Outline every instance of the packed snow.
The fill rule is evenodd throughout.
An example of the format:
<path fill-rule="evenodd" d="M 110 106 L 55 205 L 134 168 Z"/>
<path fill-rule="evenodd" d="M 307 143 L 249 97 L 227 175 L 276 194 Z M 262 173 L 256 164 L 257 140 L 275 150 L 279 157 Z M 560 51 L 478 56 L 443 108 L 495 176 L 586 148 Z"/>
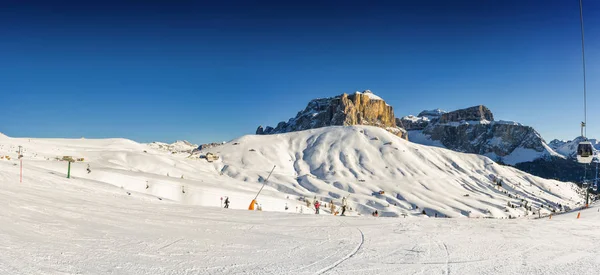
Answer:
<path fill-rule="evenodd" d="M 522 218 L 533 214 L 524 207 L 525 200 L 532 208 L 544 206 L 541 211 L 547 214 L 553 209 L 559 211 L 558 204 L 574 208 L 580 201 L 575 184 L 542 179 L 512 168 L 498 165 L 488 158 L 473 154 L 463 154 L 444 149 L 414 144 L 380 128 L 368 126 L 346 127 L 327 127 L 304 131 L 273 135 L 250 135 L 241 137 L 221 146 L 198 152 L 216 154 L 220 158 L 212 162 L 202 158 L 195 158 L 187 153 L 168 152 L 124 139 L 26 139 L 4 138 L 0 141 L 0 155 L 12 155 L 10 162 L 15 163 L 17 146 L 24 145 L 24 173 L 34 170 L 64 176 L 67 172 L 67 162 L 56 160 L 67 156 L 84 159 L 72 164 L 71 175 L 76 179 L 112 185 L 128 191 L 189 205 L 219 206 L 224 195 L 232 198 L 231 208 L 246 209 L 274 166 L 276 167 L 258 201 L 264 211 L 309 212 L 312 205 L 305 202 L 317 199 L 328 204 L 332 202 L 339 208 L 341 197 L 349 197 L 350 215 L 368 215 L 376 210 L 384 217 L 423 216 L 464 217 Z M 496 187 L 495 179 L 503 179 L 503 188 Z M 506 207 L 509 203 L 519 205 L 515 208 Z M 86 172 L 89 164 L 92 173 Z"/>
<path fill-rule="evenodd" d="M 581 205 L 581 198 L 574 184 L 541 179 L 512 168 L 498 165 L 486 157 L 413 144 L 377 127 L 354 126 L 350 127 L 328 127 L 293 133 L 263 136 L 244 136 L 210 150 L 221 157 L 213 162 L 191 157 L 188 153 L 174 153 L 124 139 L 37 139 L 0 137 L 0 224 L 1 249 L 0 274 L 380 274 L 384 273 L 399 274 L 571 274 L 592 273 L 600 267 L 596 260 L 598 232 L 590 229 L 600 222 L 600 214 L 594 209 L 582 212 L 583 219 L 576 219 L 573 213 L 536 220 L 538 216 L 548 216 L 558 203 L 573 209 Z M 325 205 L 319 215 L 315 215 L 311 203 L 315 197 L 327 204 L 333 200 L 338 207 L 342 196 L 348 197 L 350 210 L 347 217 L 334 216 Z M 274 165 L 275 170 L 258 198 L 260 211 L 246 210 Z M 19 181 L 18 145 L 23 146 L 23 180 Z M 68 162 L 59 160 L 65 157 L 74 159 L 67 179 Z M 221 198 L 231 199 L 230 209 L 224 209 Z M 522 207 L 525 200 L 533 207 L 534 214 Z M 502 180 L 503 188 L 496 187 L 491 178 Z M 368 215 L 377 209 L 382 217 Z"/>
<path fill-rule="evenodd" d="M 537 220 L 376 218 L 372 217 L 347 217 L 239 210 L 189 205 L 156 199 L 150 195 L 134 192 L 129 195 L 122 189 L 97 181 L 80 177 L 66 179 L 64 173 L 54 172 L 37 166 L 25 168 L 23 183 L 19 183 L 19 169 L 12 161 L 0 161 L 0 241 L 0 274 L 306 274 L 570 274 L 595 274 L 600 267 L 596 256 L 600 251 L 596 241 L 600 239 L 600 232 L 595 229 L 600 222 L 600 214 L 597 208 L 581 211 L 579 220 L 576 212 Z M 52 152 L 57 141 L 45 143 Z M 92 144 L 86 144 L 84 148 L 91 149 Z"/>

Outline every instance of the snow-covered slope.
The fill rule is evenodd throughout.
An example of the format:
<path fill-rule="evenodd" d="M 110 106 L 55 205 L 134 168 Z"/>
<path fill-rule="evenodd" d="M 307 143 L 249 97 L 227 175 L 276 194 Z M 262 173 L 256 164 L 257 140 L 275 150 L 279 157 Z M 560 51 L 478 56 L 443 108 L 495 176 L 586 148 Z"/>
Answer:
<path fill-rule="evenodd" d="M 137 193 L 127 194 L 119 188 L 81 178 L 67 179 L 57 173 L 27 168 L 23 183 L 18 182 L 19 169 L 10 162 L 0 160 L 0 274 L 117 274 L 130 275 L 145 274 L 342 274 L 359 275 L 382 274 L 541 274 L 555 275 L 576 274 L 595 274 L 600 267 L 597 257 L 600 248 L 595 241 L 600 238 L 600 231 L 594 230 L 600 222 L 600 215 L 595 208 L 582 211 L 579 220 L 576 212 L 535 220 L 459 219 L 399 219 L 364 217 L 338 217 L 327 215 L 307 215 L 189 206 L 157 199 Z"/>
<path fill-rule="evenodd" d="M 509 196 L 493 187 L 492 178 L 499 177 L 504 179 L 508 193 L 538 204 L 551 202 L 571 204 L 577 199 L 572 184 L 540 179 L 515 169 L 494 164 L 490 159 L 478 155 L 457 153 L 449 150 L 418 145 L 401 139 L 379 128 L 364 126 L 349 127 L 331 127 L 294 133 L 266 136 L 244 136 L 220 148 L 222 163 L 227 166 L 223 173 L 237 179 L 251 179 L 257 177 L 255 171 L 268 170 L 268 164 L 278 165 L 270 184 L 274 188 L 296 194 L 316 193 L 320 199 L 339 198 L 349 194 L 363 213 L 376 209 L 390 216 L 419 213 L 424 209 L 431 215 L 436 213 L 449 216 L 523 216 L 525 212 L 511 209 L 504 213 Z M 385 195 L 376 195 L 379 190 L 385 191 Z M 554 194 L 545 198 L 539 196 Z"/>
<path fill-rule="evenodd" d="M 199 146 L 195 144 L 193 144 L 187 141 L 183 140 L 184 141 L 177 141 L 171 144 L 169 144 L 161 142 L 153 142 L 148 144 L 149 147 L 169 152 L 183 152 L 190 153 L 194 150 L 199 148 Z"/>
<path fill-rule="evenodd" d="M 202 159 L 190 159 L 187 153 L 173 153 L 152 149 L 147 145 L 123 139 L 90 140 L 38 139 L 21 139 L 5 138 L 0 141 L 0 155 L 12 155 L 12 160 L 0 160 L 17 165 L 15 149 L 20 145 L 25 147 L 24 174 L 37 173 L 59 178 L 66 177 L 67 163 L 54 159 L 66 155 L 86 160 L 72 164 L 71 174 L 75 179 L 85 182 L 110 184 L 141 195 L 188 204 L 219 206 L 221 197 L 228 196 L 232 199 L 232 208 L 246 209 L 273 166 L 277 167 L 259 198 L 264 210 L 309 212 L 302 198 L 314 198 L 339 205 L 341 197 L 350 195 L 351 214 L 368 214 L 377 209 L 383 216 L 420 215 L 424 209 L 428 216 L 470 217 L 523 217 L 532 212 L 523 207 L 506 207 L 510 204 L 518 206 L 528 204 L 534 210 L 543 205 L 542 212 L 547 213 L 559 204 L 574 207 L 580 200 L 573 184 L 541 179 L 512 168 L 498 165 L 483 156 L 459 153 L 444 149 L 419 145 L 404 140 L 382 128 L 367 126 L 327 127 L 304 131 L 272 135 L 247 135 L 210 150 L 221 158 L 211 164 Z M 497 189 L 492 181 L 497 178 L 502 180 L 503 188 Z M 88 174 L 85 169 L 89 163 L 92 172 Z"/>

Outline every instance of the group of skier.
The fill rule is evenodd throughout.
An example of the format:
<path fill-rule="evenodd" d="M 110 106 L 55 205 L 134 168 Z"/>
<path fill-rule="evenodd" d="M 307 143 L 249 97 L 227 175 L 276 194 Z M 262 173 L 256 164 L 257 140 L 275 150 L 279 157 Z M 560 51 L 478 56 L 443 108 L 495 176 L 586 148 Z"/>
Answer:
<path fill-rule="evenodd" d="M 347 206 L 347 198 L 343 196 L 341 206 L 341 211 L 340 215 L 345 217 L 345 213 L 348 207 Z M 315 209 L 315 214 L 319 214 L 320 213 L 320 209 L 322 205 L 320 201 L 316 199 L 316 196 L 313 205 Z M 331 214 L 336 215 L 340 212 L 336 211 L 337 210 L 333 200 L 334 199 L 330 200 L 330 208 Z M 224 208 L 229 208 L 230 201 L 229 197 L 226 196 L 224 202 Z M 307 207 L 311 206 L 310 200 L 306 199 Z M 287 204 L 286 204 L 285 208 L 287 211 L 288 207 Z"/>
<path fill-rule="evenodd" d="M 345 213 L 347 208 L 347 198 L 343 196 L 341 207 L 342 211 L 340 215 L 345 217 Z M 315 214 L 319 214 L 320 212 L 321 205 L 322 205 L 320 201 L 315 198 L 314 203 L 313 205 L 315 209 Z M 332 199 L 331 201 L 330 199 L 330 208 L 331 214 L 337 215 L 339 212 L 336 211 L 336 207 Z M 307 206 L 308 207 L 310 207 L 310 200 L 306 200 Z"/>

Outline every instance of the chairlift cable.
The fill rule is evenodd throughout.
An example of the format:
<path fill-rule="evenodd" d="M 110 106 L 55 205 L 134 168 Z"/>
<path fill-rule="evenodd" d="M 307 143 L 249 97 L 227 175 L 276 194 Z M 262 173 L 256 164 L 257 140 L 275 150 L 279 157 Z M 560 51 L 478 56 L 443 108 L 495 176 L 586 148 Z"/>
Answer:
<path fill-rule="evenodd" d="M 579 0 L 580 14 L 581 39 L 582 55 L 583 78 L 583 85 L 584 103 L 584 136 L 584 140 L 587 135 L 587 130 L 585 126 L 587 126 L 587 106 L 586 85 L 586 71 L 585 58 L 584 37 L 584 26 L 583 21 L 582 4 L 582 0 Z"/>

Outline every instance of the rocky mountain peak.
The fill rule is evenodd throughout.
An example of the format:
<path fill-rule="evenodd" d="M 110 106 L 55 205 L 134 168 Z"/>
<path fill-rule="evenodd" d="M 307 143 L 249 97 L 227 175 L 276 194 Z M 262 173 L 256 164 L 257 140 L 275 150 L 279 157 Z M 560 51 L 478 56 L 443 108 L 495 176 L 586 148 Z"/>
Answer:
<path fill-rule="evenodd" d="M 447 112 L 438 108 L 437 109 L 429 110 L 425 110 L 421 112 L 416 116 L 420 117 L 439 117 L 446 113 L 448 113 Z"/>
<path fill-rule="evenodd" d="M 369 125 L 384 128 L 391 132 L 400 136 L 406 139 L 406 131 L 396 125 L 396 121 L 392 107 L 386 103 L 383 99 L 369 90 L 361 92 L 356 92 L 352 94 L 342 94 L 334 97 L 314 99 L 310 101 L 305 109 L 286 122 L 281 122 L 275 127 L 258 127 L 256 133 L 260 135 L 283 133 L 332 126 Z"/>
<path fill-rule="evenodd" d="M 409 140 L 418 143 L 442 147 L 461 152 L 485 155 L 495 160 L 500 160 L 506 163 L 511 164 L 527 161 L 542 157 L 559 155 L 545 143 L 540 134 L 531 127 L 522 125 L 518 123 L 509 121 L 495 121 L 492 112 L 486 107 L 482 105 L 467 108 L 449 112 L 445 112 L 440 110 L 424 111 L 417 116 L 406 116 L 401 119 L 398 124 L 403 126 L 409 133 Z"/>
<path fill-rule="evenodd" d="M 494 119 L 492 112 L 486 107 L 481 105 L 471 107 L 454 111 L 441 114 L 440 119 L 440 123 L 454 122 L 469 121 L 482 121 L 486 120 L 489 121 L 493 121 Z"/>

